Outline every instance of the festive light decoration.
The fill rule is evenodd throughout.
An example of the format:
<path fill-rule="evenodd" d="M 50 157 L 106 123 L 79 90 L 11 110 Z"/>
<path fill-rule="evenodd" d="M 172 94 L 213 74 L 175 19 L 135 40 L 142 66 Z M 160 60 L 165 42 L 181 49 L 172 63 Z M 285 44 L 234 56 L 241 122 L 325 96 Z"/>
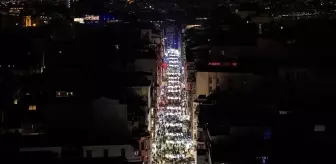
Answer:
<path fill-rule="evenodd" d="M 163 74 L 163 81 L 159 90 L 158 105 L 158 110 L 156 114 L 155 131 L 155 139 L 152 144 L 152 164 L 195 164 L 196 153 L 195 152 L 195 142 L 192 141 L 191 130 L 190 124 L 191 125 L 189 112 L 187 109 L 187 98 L 185 88 L 185 84 L 186 80 L 184 76 L 184 71 L 180 53 L 178 49 L 166 48 L 164 56 L 167 62 L 166 70 Z"/>

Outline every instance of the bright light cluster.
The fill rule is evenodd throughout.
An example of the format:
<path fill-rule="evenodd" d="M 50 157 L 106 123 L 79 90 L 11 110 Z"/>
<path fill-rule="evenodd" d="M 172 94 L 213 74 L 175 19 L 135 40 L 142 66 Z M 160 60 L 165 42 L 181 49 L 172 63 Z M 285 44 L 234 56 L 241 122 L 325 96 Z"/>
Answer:
<path fill-rule="evenodd" d="M 152 146 L 152 163 L 157 164 L 195 164 L 195 149 L 192 141 L 189 110 L 188 112 L 186 102 L 187 101 L 186 92 L 184 88 L 185 79 L 184 78 L 183 66 L 179 50 L 168 48 L 165 53 L 165 57 L 168 65 L 163 74 L 163 81 L 159 89 L 160 93 L 158 98 L 159 104 L 157 112 L 157 118 L 155 124 L 155 139 Z"/>

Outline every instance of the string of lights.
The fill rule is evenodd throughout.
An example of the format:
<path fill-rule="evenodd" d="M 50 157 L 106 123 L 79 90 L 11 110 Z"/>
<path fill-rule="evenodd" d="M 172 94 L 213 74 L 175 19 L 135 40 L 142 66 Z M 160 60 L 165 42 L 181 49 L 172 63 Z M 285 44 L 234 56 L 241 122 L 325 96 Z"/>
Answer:
<path fill-rule="evenodd" d="M 155 139 L 152 146 L 152 163 L 157 164 L 195 164 L 195 151 L 192 140 L 190 125 L 190 116 L 186 104 L 187 98 L 185 92 L 184 86 L 185 81 L 184 76 L 184 71 L 180 53 L 178 49 L 167 48 L 165 54 L 164 53 L 167 63 L 167 67 L 164 72 L 162 77 L 163 81 L 159 89 L 160 93 L 158 99 L 159 103 L 155 126 Z"/>

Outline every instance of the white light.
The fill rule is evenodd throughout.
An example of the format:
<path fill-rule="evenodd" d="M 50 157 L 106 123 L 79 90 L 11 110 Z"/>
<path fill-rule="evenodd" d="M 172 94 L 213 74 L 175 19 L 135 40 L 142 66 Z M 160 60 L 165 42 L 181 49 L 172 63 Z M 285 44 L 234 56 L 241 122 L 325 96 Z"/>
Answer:
<path fill-rule="evenodd" d="M 181 73 L 167 73 L 167 75 L 181 75 Z"/>
<path fill-rule="evenodd" d="M 181 91 L 179 90 L 168 90 L 168 92 L 172 93 L 176 93 Z"/>
<path fill-rule="evenodd" d="M 181 107 L 174 107 L 168 106 L 167 109 L 182 110 L 181 109 Z"/>
<path fill-rule="evenodd" d="M 179 77 L 168 77 L 168 79 L 179 79 Z"/>
<path fill-rule="evenodd" d="M 158 91 L 158 109 L 156 113 L 157 117 L 155 121 L 155 134 L 153 140 L 152 156 L 154 161 L 157 160 L 161 162 L 152 162 L 155 163 L 172 163 L 172 160 L 178 160 L 174 163 L 182 163 L 195 164 L 196 151 L 195 150 L 196 142 L 193 141 L 192 134 L 193 130 L 189 129 L 190 121 L 190 113 L 187 109 L 187 96 L 184 95 L 186 91 L 183 91 L 185 84 L 183 72 L 184 72 L 180 56 L 182 55 L 178 49 L 166 48 L 164 53 L 165 57 L 164 61 L 167 61 L 168 67 L 163 73 L 163 81 Z M 171 40 L 174 36 L 165 35 L 167 36 L 166 41 L 170 42 L 168 46 L 175 43 Z M 184 159 L 189 161 L 177 162 Z"/>
<path fill-rule="evenodd" d="M 168 83 L 180 83 L 180 81 L 170 80 L 169 79 Z"/>
<path fill-rule="evenodd" d="M 180 88 L 180 86 L 168 86 L 167 88 L 173 89 Z"/>
<path fill-rule="evenodd" d="M 179 97 L 167 97 L 167 99 L 176 100 L 182 99 Z"/>

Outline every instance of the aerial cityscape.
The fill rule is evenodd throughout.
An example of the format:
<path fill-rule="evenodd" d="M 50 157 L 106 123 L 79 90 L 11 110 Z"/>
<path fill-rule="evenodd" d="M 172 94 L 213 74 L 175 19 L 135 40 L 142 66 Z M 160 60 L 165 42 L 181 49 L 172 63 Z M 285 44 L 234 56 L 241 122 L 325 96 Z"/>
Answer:
<path fill-rule="evenodd" d="M 334 54 L 336 50 L 336 1 L 328 0 L 212 0 L 206 1 L 194 0 L 0 0 L 0 163 L 24 163 L 151 164 L 336 164 L 333 154 L 336 144 L 336 116 L 334 98 L 336 91 L 336 58 Z"/>

